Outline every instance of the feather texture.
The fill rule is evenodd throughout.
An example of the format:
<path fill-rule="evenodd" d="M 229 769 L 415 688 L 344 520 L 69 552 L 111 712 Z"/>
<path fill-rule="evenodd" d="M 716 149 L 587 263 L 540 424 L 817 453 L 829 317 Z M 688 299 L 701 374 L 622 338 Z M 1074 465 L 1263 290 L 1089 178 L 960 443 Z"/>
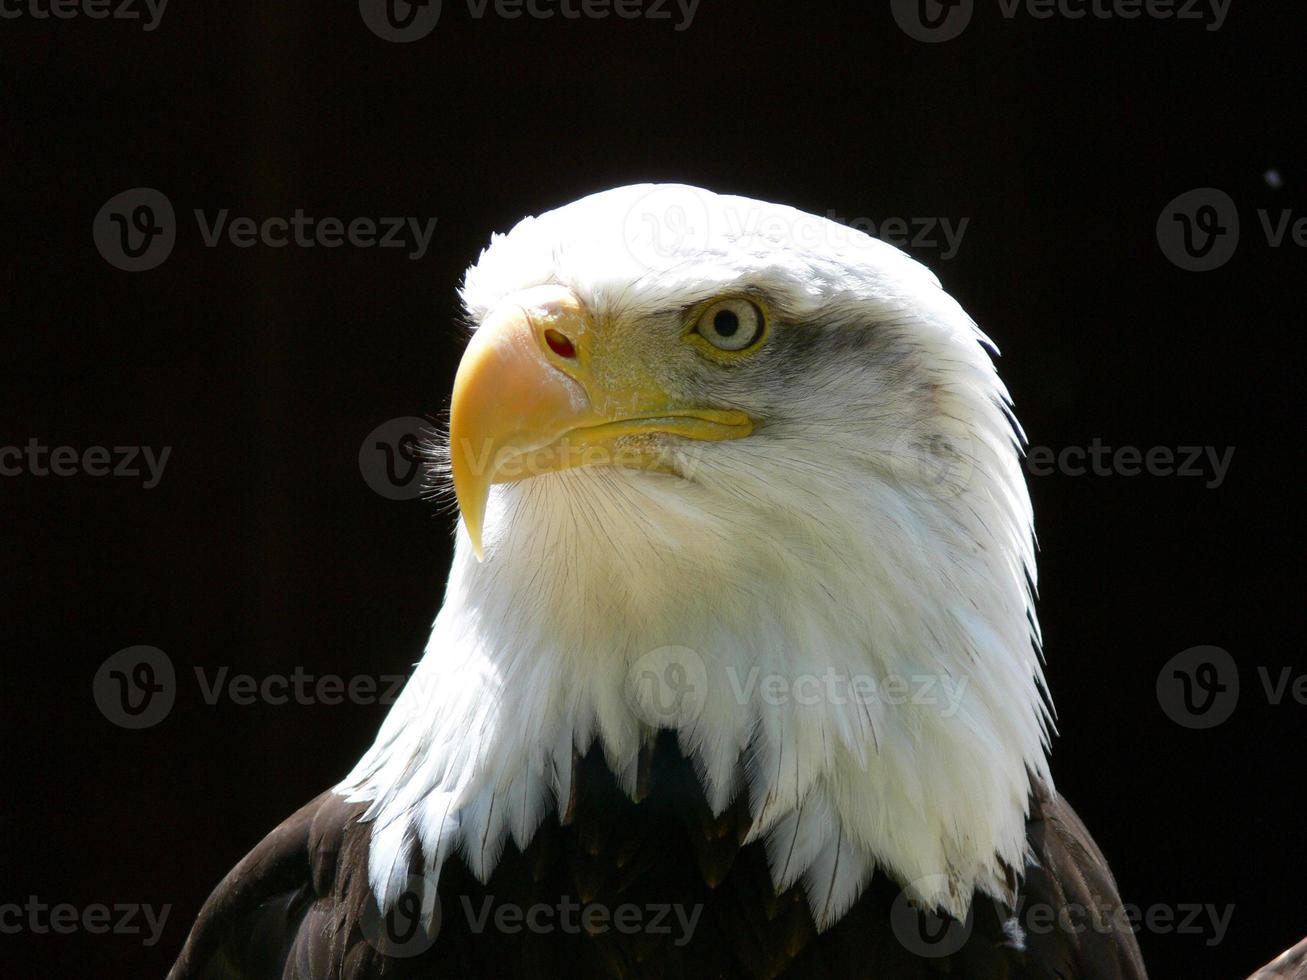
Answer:
<path fill-rule="evenodd" d="M 900 886 L 881 873 L 859 883 L 859 896 L 848 908 L 821 905 L 834 922 L 823 930 L 812 914 L 811 884 L 822 898 L 852 892 L 839 879 L 862 873 L 858 862 L 818 858 L 807 870 L 815 879 L 776 890 L 772 883 L 770 845 L 740 843 L 751 810 L 746 794 L 721 815 L 713 817 L 692 764 L 668 732 L 642 751 L 650 785 L 644 802 L 631 802 L 597 747 L 575 761 L 576 804 L 571 824 L 547 815 L 525 850 L 509 844 L 484 884 L 458 855 L 449 857 L 433 904 L 423 896 L 432 879 L 413 863 L 398 920 L 381 920 L 368 879 L 368 849 L 374 838 L 362 807 L 329 792 L 306 806 L 267 838 L 214 890 L 168 980 L 357 980 L 423 978 L 715 977 L 858 978 L 1080 978 L 1134 980 L 1145 974 L 1110 874 L 1080 822 L 1061 799 L 1036 783 L 1027 828 L 1031 857 L 1014 906 L 976 895 L 964 922 L 912 911 Z M 1041 930 L 1037 924 L 1078 909 L 1102 910 L 1091 928 Z M 495 920 L 507 908 L 518 918 Z M 603 920 L 584 911 L 602 909 Z"/>

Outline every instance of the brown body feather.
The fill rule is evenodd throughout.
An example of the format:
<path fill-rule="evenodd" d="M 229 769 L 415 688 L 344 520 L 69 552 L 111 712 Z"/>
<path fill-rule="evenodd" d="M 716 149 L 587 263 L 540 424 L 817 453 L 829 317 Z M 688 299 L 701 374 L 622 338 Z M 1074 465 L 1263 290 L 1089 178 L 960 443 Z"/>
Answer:
<path fill-rule="evenodd" d="M 1036 785 L 1027 833 L 1035 860 L 1024 870 L 1016 912 L 978 894 L 967 924 L 921 916 L 905 906 L 899 887 L 879 872 L 851 910 L 824 933 L 816 930 L 801 888 L 774 893 L 761 843 L 747 843 L 749 801 L 740 799 L 720 817 L 713 817 L 672 733 L 663 733 L 642 758 L 635 802 L 619 789 L 597 748 L 576 761 L 575 791 L 563 819 L 550 815 L 523 852 L 510 845 L 486 885 L 477 881 L 457 858 L 448 861 L 439 883 L 439 910 L 430 933 L 421 926 L 414 893 L 401 896 L 398 911 L 382 923 L 367 883 L 370 824 L 358 820 L 366 808 L 328 792 L 309 803 L 264 839 L 224 880 L 207 900 L 169 980 L 302 980 L 441 977 L 786 977 L 1143 978 L 1144 968 L 1107 865 L 1082 823 L 1058 795 Z M 621 929 L 574 913 L 569 922 L 557 910 L 562 901 L 614 910 L 627 905 L 642 910 Z M 544 931 L 531 931 L 517 917 L 506 920 L 509 932 L 496 928 L 494 913 L 503 907 L 526 910 L 540 903 L 554 910 Z M 680 906 L 681 917 L 670 912 L 653 922 L 661 906 Z M 1056 924 L 1063 909 L 1071 913 L 1072 929 Z M 1038 926 L 1049 919 L 1049 927 L 1014 930 L 1015 922 Z M 692 931 L 684 926 L 698 910 Z"/>

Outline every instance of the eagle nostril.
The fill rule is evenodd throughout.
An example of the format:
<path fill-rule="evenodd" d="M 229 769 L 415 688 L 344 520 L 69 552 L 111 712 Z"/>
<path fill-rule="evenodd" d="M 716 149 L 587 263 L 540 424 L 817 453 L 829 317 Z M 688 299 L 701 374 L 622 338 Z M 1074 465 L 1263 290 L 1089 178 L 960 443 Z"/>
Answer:
<path fill-rule="evenodd" d="M 549 347 L 554 353 L 563 358 L 572 359 L 576 356 L 575 346 L 569 338 L 557 330 L 547 329 L 544 333 L 544 338 Z"/>

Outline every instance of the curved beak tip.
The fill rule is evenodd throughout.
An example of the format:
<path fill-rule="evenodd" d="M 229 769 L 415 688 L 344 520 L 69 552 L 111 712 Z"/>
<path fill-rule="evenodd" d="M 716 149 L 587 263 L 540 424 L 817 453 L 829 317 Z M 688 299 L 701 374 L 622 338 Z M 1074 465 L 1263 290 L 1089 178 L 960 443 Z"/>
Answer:
<path fill-rule="evenodd" d="M 485 562 L 485 557 L 479 524 L 476 526 L 464 516 L 464 523 L 475 558 L 480 563 Z"/>
<path fill-rule="evenodd" d="M 477 479 L 475 473 L 456 461 L 453 468 L 454 486 L 462 521 L 467 533 L 474 554 L 479 562 L 484 560 L 484 551 L 482 537 L 485 509 L 489 493 L 489 485 L 482 479 Z"/>

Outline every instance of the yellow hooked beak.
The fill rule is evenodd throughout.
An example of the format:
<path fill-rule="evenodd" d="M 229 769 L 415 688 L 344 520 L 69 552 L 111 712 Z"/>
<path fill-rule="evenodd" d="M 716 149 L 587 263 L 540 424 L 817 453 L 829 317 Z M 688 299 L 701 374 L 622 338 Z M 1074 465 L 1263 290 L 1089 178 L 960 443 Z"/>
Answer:
<path fill-rule="evenodd" d="M 598 370 L 595 360 L 595 325 L 580 300 L 567 288 L 549 285 L 522 291 L 493 310 L 475 333 L 462 358 L 454 384 L 451 408 L 450 444 L 453 481 L 458 503 L 477 557 L 483 559 L 481 533 L 490 486 L 579 466 L 616 465 L 648 469 L 666 468 L 666 454 L 657 452 L 652 435 L 669 435 L 714 442 L 748 436 L 753 422 L 742 411 L 680 407 L 653 381 L 642 377 L 638 370 Z"/>

